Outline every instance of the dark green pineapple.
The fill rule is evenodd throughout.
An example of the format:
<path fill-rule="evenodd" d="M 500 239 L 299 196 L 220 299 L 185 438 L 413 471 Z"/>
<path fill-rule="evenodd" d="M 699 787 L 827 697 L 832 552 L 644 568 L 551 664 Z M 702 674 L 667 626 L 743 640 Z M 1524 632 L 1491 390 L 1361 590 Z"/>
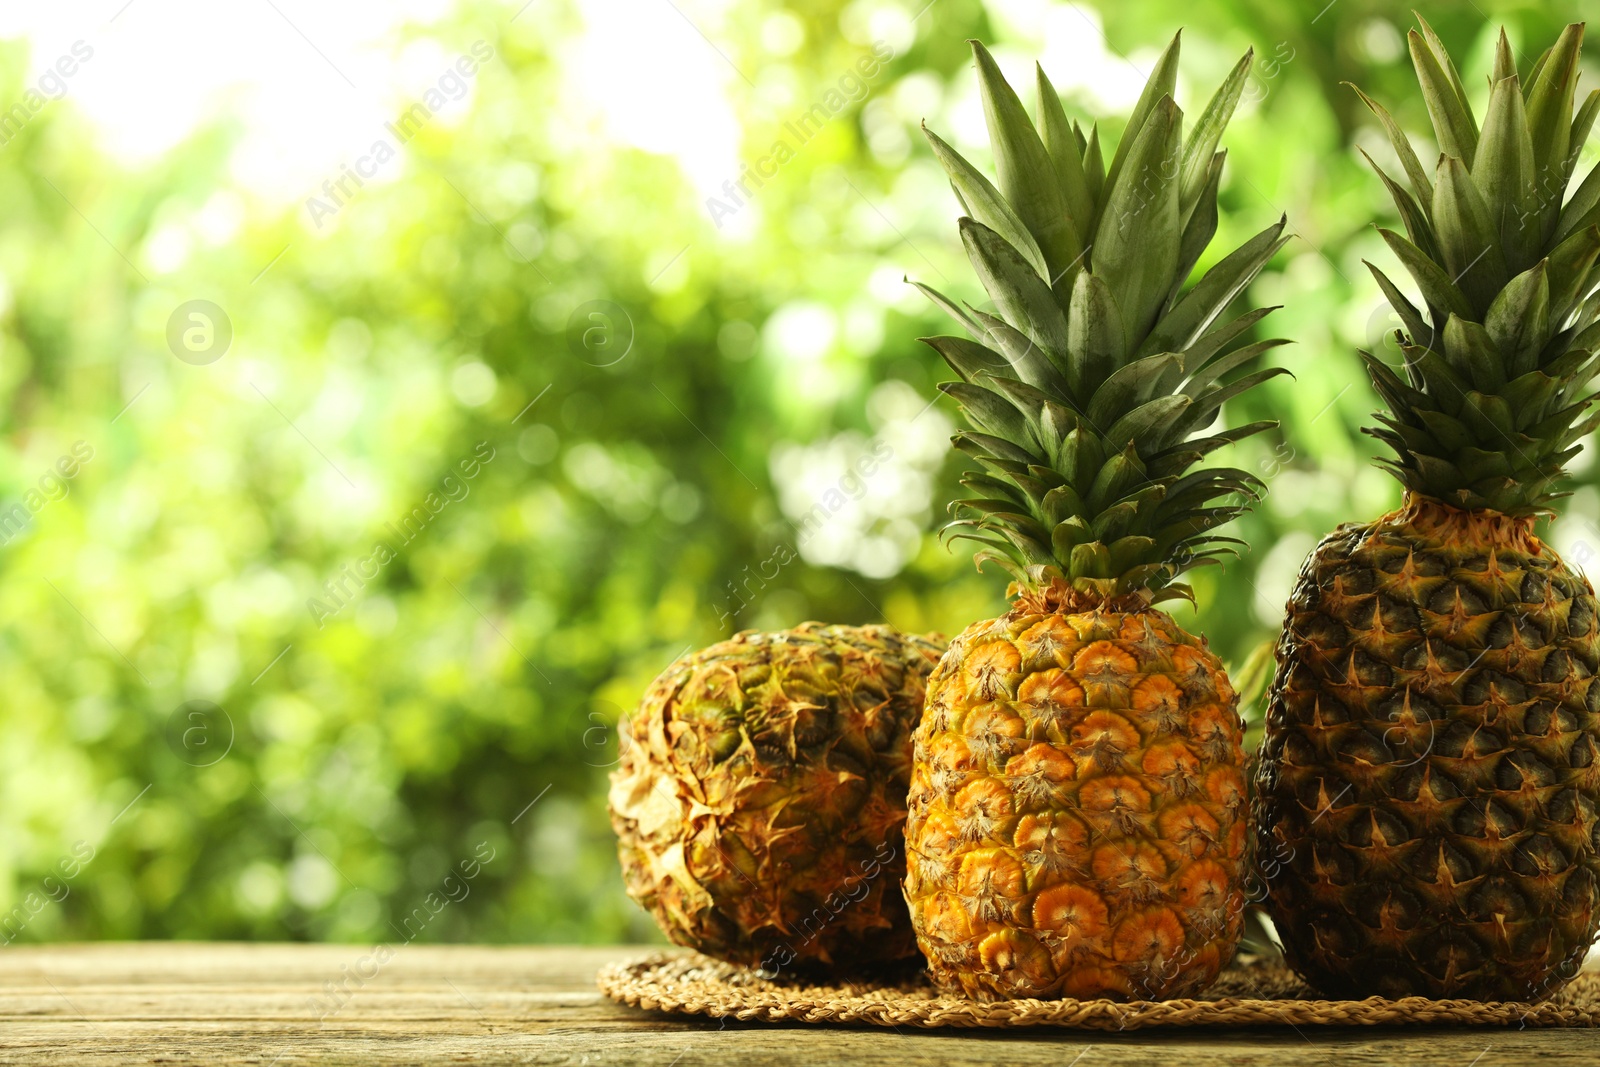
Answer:
<path fill-rule="evenodd" d="M 1403 507 L 1372 522 L 1338 528 L 1308 558 L 1290 600 L 1257 777 L 1257 857 L 1268 882 L 1268 905 L 1292 964 L 1324 994 L 1539 1000 L 1575 974 L 1600 922 L 1596 810 L 1600 798 L 1596 602 L 1589 584 L 1533 533 L 1536 519 L 1550 514 L 1564 466 L 1600 419 L 1589 411 L 1599 337 L 1600 169 L 1592 170 L 1569 199 L 1567 185 L 1600 106 L 1598 90 L 1573 114 L 1582 26 L 1570 26 L 1521 78 L 1503 32 L 1481 128 L 1443 45 L 1425 23 L 1409 44 L 1441 156 L 1428 170 L 1389 114 L 1368 98 L 1405 168 L 1404 186 L 1379 170 L 1408 233 L 1381 232 L 1425 299 L 1418 308 L 1375 266 L 1372 271 L 1401 321 L 1402 368 L 1361 353 L 1386 408 L 1371 433 L 1394 451 L 1384 462 L 1405 487 Z"/>

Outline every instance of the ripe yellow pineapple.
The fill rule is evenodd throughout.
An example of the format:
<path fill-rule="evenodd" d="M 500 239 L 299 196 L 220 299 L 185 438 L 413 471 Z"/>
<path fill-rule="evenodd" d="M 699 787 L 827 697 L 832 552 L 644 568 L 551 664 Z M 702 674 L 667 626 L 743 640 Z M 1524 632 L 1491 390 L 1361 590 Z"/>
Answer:
<path fill-rule="evenodd" d="M 1187 291 L 1182 287 L 1215 231 L 1222 153 L 1215 150 L 1250 67 L 1245 55 L 1185 138 L 1173 91 L 1178 53 L 1176 38 L 1156 67 L 1107 169 L 1096 132 L 1072 126 L 1041 70 L 1037 128 L 982 46 L 973 42 L 998 174 L 998 189 L 932 133 L 928 136 L 968 216 L 959 223 L 966 249 L 999 314 L 966 309 L 925 288 L 971 335 L 928 339 L 962 379 L 945 385 L 975 427 L 954 439 L 983 469 L 962 479 L 975 496 L 958 502 L 954 534 L 983 543 L 978 562 L 995 561 L 1014 576 L 1008 613 L 972 625 L 953 642 L 929 682 L 927 707 L 918 729 L 906 837 L 910 863 L 905 888 L 919 944 L 939 985 L 977 997 L 1165 998 L 1196 993 L 1230 960 L 1242 922 L 1246 799 L 1237 699 L 1218 658 L 1155 605 L 1191 593 L 1178 579 L 1183 570 L 1231 551 L 1213 530 L 1241 512 L 1262 486 L 1247 471 L 1194 467 L 1209 453 L 1273 424 L 1209 433 L 1222 404 L 1282 369 L 1234 375 L 1279 341 L 1235 345 L 1268 311 L 1254 310 L 1221 323 L 1216 320 L 1283 244 L 1281 220 L 1221 260 Z"/>
<path fill-rule="evenodd" d="M 1385 463 L 1405 487 L 1403 507 L 1372 522 L 1339 527 L 1308 558 L 1290 600 L 1258 770 L 1257 851 L 1267 878 L 1269 908 L 1292 964 L 1325 995 L 1542 1000 L 1574 975 L 1600 924 L 1600 683 L 1600 637 L 1592 588 L 1533 533 L 1536 518 L 1548 514 L 1563 467 L 1600 420 L 1588 412 L 1600 338 L 1600 302 L 1589 293 L 1600 280 L 1600 167 L 1592 170 L 1564 206 L 1565 189 L 1600 106 L 1600 89 L 1573 111 L 1582 26 L 1569 26 L 1523 81 L 1502 32 L 1483 127 L 1479 129 L 1450 56 L 1426 23 L 1410 36 L 1411 52 L 1442 155 L 1431 177 L 1389 113 L 1369 99 L 1407 173 L 1409 191 L 1379 170 L 1410 235 L 1381 232 L 1425 297 L 1419 310 L 1376 267 L 1372 270 L 1403 325 L 1404 376 L 1367 352 L 1361 354 L 1387 410 L 1372 433 L 1395 452 Z"/>
<path fill-rule="evenodd" d="M 915 947 L 898 883 L 905 869 L 903 828 L 910 771 L 910 735 L 923 706 L 925 682 L 946 643 L 942 638 L 903 635 L 886 626 L 830 626 L 810 623 L 779 633 L 746 632 L 675 661 L 652 685 L 630 722 L 610 791 L 610 807 L 627 891 L 653 915 L 670 940 L 723 959 L 783 973 L 809 965 L 855 966 L 915 956 Z"/>

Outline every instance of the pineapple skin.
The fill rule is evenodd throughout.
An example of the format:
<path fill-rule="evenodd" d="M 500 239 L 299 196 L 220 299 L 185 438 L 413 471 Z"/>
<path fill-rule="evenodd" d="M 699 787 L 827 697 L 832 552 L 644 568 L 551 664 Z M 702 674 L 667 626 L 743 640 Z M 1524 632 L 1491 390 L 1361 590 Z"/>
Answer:
<path fill-rule="evenodd" d="M 1600 922 L 1600 829 L 1597 825 L 1600 636 L 1592 587 L 1532 534 L 1533 520 L 1459 510 L 1409 493 L 1404 507 L 1371 523 L 1344 525 L 1322 541 L 1305 564 L 1290 599 L 1256 777 L 1256 854 L 1272 917 L 1294 968 L 1325 995 L 1343 998 L 1419 996 L 1536 1002 L 1554 994 L 1576 973 Z"/>
<path fill-rule="evenodd" d="M 979 999 L 1038 997 L 1165 999 L 1196 994 L 1231 960 L 1242 926 L 1247 843 L 1245 765 L 1236 697 L 1218 658 L 1158 609 L 1037 612 L 1021 606 L 997 619 L 975 623 L 953 641 L 929 683 L 927 708 L 918 728 L 906 836 L 910 865 L 904 888 L 918 942 L 938 986 Z"/>
<path fill-rule="evenodd" d="M 780 973 L 821 965 L 847 969 L 915 956 L 915 945 L 899 884 L 905 869 L 903 831 L 910 774 L 911 733 L 922 710 L 926 680 L 947 643 L 941 635 L 907 636 L 887 626 L 830 626 L 810 622 L 776 634 L 749 631 L 679 659 L 656 679 L 629 722 L 608 796 L 627 892 L 654 917 L 669 940 L 721 959 Z"/>

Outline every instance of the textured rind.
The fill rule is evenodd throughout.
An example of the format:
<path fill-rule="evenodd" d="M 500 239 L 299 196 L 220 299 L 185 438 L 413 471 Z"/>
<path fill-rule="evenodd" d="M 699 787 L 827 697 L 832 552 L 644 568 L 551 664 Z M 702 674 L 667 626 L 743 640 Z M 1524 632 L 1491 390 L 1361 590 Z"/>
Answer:
<path fill-rule="evenodd" d="M 1324 539 L 1305 563 L 1290 600 L 1256 779 L 1256 856 L 1272 916 L 1294 968 L 1329 997 L 1419 996 L 1534 1001 L 1550 996 L 1575 973 L 1597 930 L 1600 871 L 1595 810 L 1600 791 L 1596 742 L 1600 648 L 1592 587 L 1531 535 L 1531 524 L 1501 518 L 1443 526 L 1416 522 L 1414 506 L 1371 523 L 1345 525 Z"/>
<path fill-rule="evenodd" d="M 1192 995 L 1207 986 L 1232 956 L 1243 920 L 1247 804 L 1237 700 L 1220 661 L 1162 611 L 1148 610 L 1040 614 L 1020 611 L 975 624 L 954 640 L 929 683 L 927 709 L 917 730 L 906 839 L 910 862 L 905 889 L 919 943 L 938 986 L 978 998 L 1059 997 L 1157 1000 Z"/>
<path fill-rule="evenodd" d="M 792 964 L 860 965 L 914 956 L 914 941 L 898 886 L 904 870 L 903 826 L 910 771 L 910 734 L 922 710 L 925 682 L 945 645 L 944 638 L 903 635 L 886 626 L 848 627 L 809 623 L 781 633 L 746 632 L 677 661 L 655 680 L 628 725 L 608 799 L 627 891 L 653 915 L 670 940 L 725 960 L 781 970 Z"/>

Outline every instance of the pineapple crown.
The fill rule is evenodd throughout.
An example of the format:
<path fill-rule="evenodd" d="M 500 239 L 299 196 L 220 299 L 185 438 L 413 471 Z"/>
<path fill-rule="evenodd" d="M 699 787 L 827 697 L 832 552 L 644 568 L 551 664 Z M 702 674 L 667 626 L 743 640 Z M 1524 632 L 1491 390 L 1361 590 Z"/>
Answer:
<path fill-rule="evenodd" d="M 952 438 L 981 468 L 961 480 L 976 495 L 954 503 L 946 535 L 980 542 L 977 562 L 996 561 L 1016 579 L 1009 592 L 1054 607 L 1087 607 L 1115 600 L 1148 603 L 1193 595 L 1177 578 L 1188 567 L 1217 562 L 1242 542 L 1212 532 L 1258 499 L 1265 486 L 1246 470 L 1224 467 L 1192 469 L 1213 451 L 1276 425 L 1268 421 L 1210 433 L 1223 404 L 1285 369 L 1245 370 L 1280 339 L 1236 345 L 1272 308 L 1256 309 L 1219 324 L 1217 318 L 1286 241 L 1283 218 L 1214 264 L 1189 290 L 1182 287 L 1218 228 L 1217 194 L 1225 153 L 1216 149 L 1250 70 L 1251 52 L 1238 62 L 1185 138 L 1182 113 L 1173 100 L 1180 40 L 1176 36 L 1156 65 L 1107 167 L 1096 128 L 1070 123 L 1043 69 L 1037 69 L 1038 119 L 1034 124 L 985 47 L 972 41 L 998 182 L 994 185 L 939 137 L 924 131 L 966 215 L 958 223 L 968 257 L 994 304 L 994 314 L 958 304 L 927 286 L 918 287 L 962 325 L 969 336 L 925 338 L 961 379 L 939 387 L 960 404 L 973 428 Z"/>
<path fill-rule="evenodd" d="M 1600 106 L 1600 89 L 1592 92 L 1573 116 L 1583 24 L 1569 25 L 1522 80 L 1503 29 L 1496 48 L 1487 110 L 1480 129 L 1455 67 L 1437 35 L 1420 16 L 1408 44 L 1440 153 L 1431 179 L 1397 122 L 1380 104 L 1360 94 L 1384 129 L 1405 171 L 1407 189 L 1367 158 L 1395 201 L 1408 236 L 1378 230 L 1417 285 L 1427 310 L 1415 307 L 1377 267 L 1367 264 L 1403 325 L 1395 334 L 1404 355 L 1403 375 L 1369 352 L 1360 352 L 1376 390 L 1389 409 L 1368 432 L 1393 449 L 1396 459 L 1379 459 L 1409 491 L 1467 510 L 1487 509 L 1521 518 L 1551 514 L 1554 486 L 1600 416 L 1588 414 L 1593 395 L 1585 392 L 1600 365 L 1600 294 L 1593 294 L 1600 241 L 1600 166 L 1590 172 L 1564 207 L 1565 190 Z"/>

